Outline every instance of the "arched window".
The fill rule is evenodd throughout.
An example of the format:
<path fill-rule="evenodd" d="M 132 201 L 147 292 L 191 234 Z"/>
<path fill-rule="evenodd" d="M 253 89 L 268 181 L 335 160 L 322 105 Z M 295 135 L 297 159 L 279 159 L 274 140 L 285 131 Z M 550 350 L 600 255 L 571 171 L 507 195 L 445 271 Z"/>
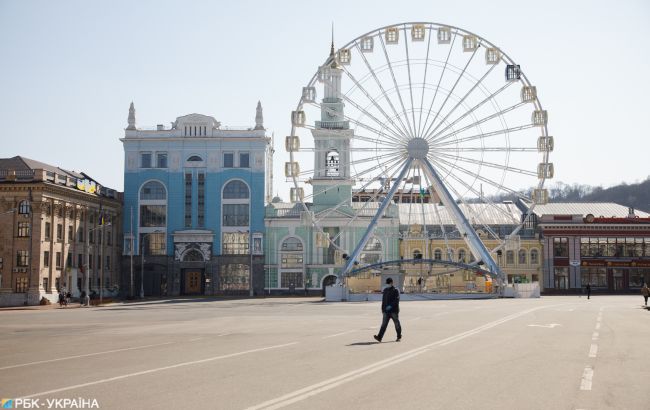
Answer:
<path fill-rule="evenodd" d="M 186 160 L 189 162 L 200 162 L 204 160 L 199 156 L 197 155 L 192 155 Z"/>
<path fill-rule="evenodd" d="M 372 236 L 368 241 L 364 247 L 362 252 L 360 256 L 360 263 L 368 265 L 373 264 L 381 262 L 382 256 L 382 245 L 378 238 Z"/>
<path fill-rule="evenodd" d="M 413 259 L 422 259 L 422 254 L 420 250 L 416 249 L 417 250 L 413 250 Z"/>
<path fill-rule="evenodd" d="M 143 185 L 140 191 L 140 200 L 166 200 L 166 192 L 165 188 L 163 184 L 157 181 L 149 181 Z"/>
<path fill-rule="evenodd" d="M 250 192 L 248 187 L 243 181 L 237 180 L 230 180 L 224 187 L 222 193 L 222 254 L 249 254 L 250 250 L 250 234 L 249 230 L 250 220 Z"/>
<path fill-rule="evenodd" d="M 185 253 L 184 258 L 183 256 L 183 261 L 188 262 L 200 262 L 204 261 L 204 257 L 203 257 L 202 253 L 195 249 L 192 249 Z"/>
<path fill-rule="evenodd" d="M 537 265 L 539 262 L 539 254 L 537 249 L 532 249 L 530 252 L 530 261 L 531 265 Z"/>
<path fill-rule="evenodd" d="M 29 214 L 30 212 L 30 205 L 29 201 L 25 200 L 23 201 L 21 201 L 19 205 L 19 214 Z"/>
<path fill-rule="evenodd" d="M 229 181 L 225 186 L 223 190 L 223 199 L 245 199 L 249 198 L 249 191 L 248 186 L 243 182 L 238 180 Z"/>
<path fill-rule="evenodd" d="M 142 249 L 144 244 L 144 255 L 166 255 L 166 239 L 167 193 L 164 185 L 158 181 L 148 181 L 140 188 L 139 215 L 139 239 L 138 248 Z"/>
<path fill-rule="evenodd" d="M 299 239 L 294 237 L 291 237 L 284 240 L 281 246 L 281 251 L 280 255 L 281 259 L 281 268 L 285 269 L 289 269 L 294 268 L 301 269 L 303 266 L 303 247 L 302 243 Z"/>
<path fill-rule="evenodd" d="M 435 249 L 434 254 L 434 259 L 440 261 L 438 260 L 442 260 L 442 253 L 441 249 Z"/>
<path fill-rule="evenodd" d="M 334 150 L 327 152 L 326 157 L 326 176 L 331 177 L 336 177 L 340 176 L 339 167 L 340 161 L 338 152 Z"/>
<path fill-rule="evenodd" d="M 465 263 L 466 261 L 466 253 L 465 249 L 460 249 L 458 252 L 458 261 L 462 263 Z"/>
<path fill-rule="evenodd" d="M 518 253 L 518 264 L 521 265 L 525 265 L 527 262 L 527 253 L 525 249 L 520 249 Z"/>
<path fill-rule="evenodd" d="M 506 264 L 510 265 L 514 264 L 514 252 L 510 250 L 508 251 L 506 251 Z"/>

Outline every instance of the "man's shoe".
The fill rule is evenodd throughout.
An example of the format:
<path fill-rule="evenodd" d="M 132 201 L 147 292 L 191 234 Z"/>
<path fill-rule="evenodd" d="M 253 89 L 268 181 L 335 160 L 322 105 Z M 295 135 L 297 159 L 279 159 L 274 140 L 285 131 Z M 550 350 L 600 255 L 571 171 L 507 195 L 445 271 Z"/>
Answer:
<path fill-rule="evenodd" d="M 401 335 L 397 337 L 396 342 L 400 342 L 402 337 Z"/>
<path fill-rule="evenodd" d="M 373 337 L 377 342 L 381 343 L 381 339 L 376 335 L 373 335 Z"/>

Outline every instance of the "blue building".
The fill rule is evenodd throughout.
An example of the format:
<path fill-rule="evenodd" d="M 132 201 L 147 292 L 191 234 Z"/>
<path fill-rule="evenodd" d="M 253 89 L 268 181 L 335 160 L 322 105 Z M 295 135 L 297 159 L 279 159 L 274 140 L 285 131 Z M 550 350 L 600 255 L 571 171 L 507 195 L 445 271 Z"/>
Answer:
<path fill-rule="evenodd" d="M 224 127 L 211 116 L 191 114 L 179 117 L 166 129 L 162 124 L 150 129 L 136 127 L 135 110 L 132 102 L 129 112 L 128 126 L 122 139 L 125 155 L 124 182 L 124 241 L 122 286 L 132 297 L 140 294 L 157 296 L 203 294 L 252 294 L 264 287 L 264 261 L 263 253 L 264 205 L 271 190 L 270 183 L 265 177 L 271 166 L 272 144 L 264 130 L 261 103 L 257 105 L 255 127 Z"/>

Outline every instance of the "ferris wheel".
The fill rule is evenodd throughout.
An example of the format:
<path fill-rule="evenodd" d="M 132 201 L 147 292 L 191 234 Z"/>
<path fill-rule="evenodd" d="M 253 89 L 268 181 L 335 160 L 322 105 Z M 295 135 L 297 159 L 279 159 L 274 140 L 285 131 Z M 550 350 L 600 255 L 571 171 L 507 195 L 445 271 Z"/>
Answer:
<path fill-rule="evenodd" d="M 427 22 L 414 22 L 386 26 L 361 35 L 335 51 L 333 41 L 328 57 L 304 87 L 297 106 L 291 115 L 291 133 L 284 141 L 291 160 L 285 163 L 285 176 L 292 182 L 291 201 L 302 204 L 304 222 L 310 225 L 327 241 L 349 255 L 341 273 L 349 272 L 395 197 L 410 193 L 413 215 L 424 213 L 425 201 L 440 203 L 452 218 L 457 235 L 465 240 L 475 260 L 493 272 L 500 271 L 491 254 L 504 246 L 504 239 L 487 226 L 482 230 L 500 243 L 488 250 L 476 232 L 484 213 L 506 214 L 500 200 L 507 197 L 525 200 L 530 210 L 549 198 L 544 186 L 545 180 L 553 177 L 553 165 L 548 159 L 554 145 L 553 137 L 548 135 L 546 111 L 542 108 L 536 87 L 527 79 L 521 66 L 501 49 L 482 37 L 457 27 Z M 339 236 L 360 223 L 366 225 L 365 234 L 346 246 L 340 246 Z M 323 230 L 335 213 L 341 229 L 336 237 L 328 237 Z M 520 214 L 506 213 L 515 229 L 510 235 L 515 236 L 526 221 Z M 421 219 L 420 224 L 436 224 L 437 213 Z"/>

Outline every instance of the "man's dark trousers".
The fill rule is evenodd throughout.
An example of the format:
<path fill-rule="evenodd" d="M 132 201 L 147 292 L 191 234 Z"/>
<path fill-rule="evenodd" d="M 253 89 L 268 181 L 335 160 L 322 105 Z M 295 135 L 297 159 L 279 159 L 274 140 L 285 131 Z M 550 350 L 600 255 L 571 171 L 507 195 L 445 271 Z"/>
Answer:
<path fill-rule="evenodd" d="M 402 337 L 401 336 L 401 325 L 399 321 L 399 314 L 392 312 L 384 312 L 383 317 L 382 324 L 378 335 L 377 335 L 380 340 L 383 339 L 384 334 L 388 325 L 390 319 L 392 319 L 395 325 L 396 331 L 398 338 Z"/>

